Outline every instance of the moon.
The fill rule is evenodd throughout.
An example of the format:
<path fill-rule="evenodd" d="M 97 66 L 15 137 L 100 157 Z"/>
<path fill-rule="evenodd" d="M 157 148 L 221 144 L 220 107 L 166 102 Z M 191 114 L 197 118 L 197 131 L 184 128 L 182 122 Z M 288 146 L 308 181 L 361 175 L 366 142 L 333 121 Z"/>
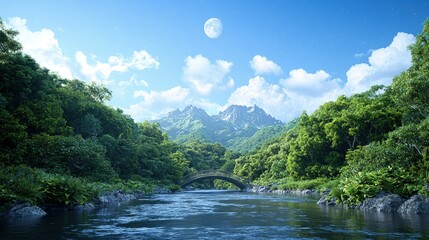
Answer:
<path fill-rule="evenodd" d="M 223 29 L 221 20 L 217 18 L 211 18 L 207 20 L 204 25 L 204 31 L 207 36 L 212 39 L 218 38 L 222 33 L 222 31 Z"/>

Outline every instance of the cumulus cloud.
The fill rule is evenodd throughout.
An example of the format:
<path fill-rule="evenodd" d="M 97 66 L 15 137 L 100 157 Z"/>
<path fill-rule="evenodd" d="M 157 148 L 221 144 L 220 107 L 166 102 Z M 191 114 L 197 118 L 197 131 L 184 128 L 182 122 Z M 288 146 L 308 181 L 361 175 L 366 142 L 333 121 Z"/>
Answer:
<path fill-rule="evenodd" d="M 263 77 L 257 76 L 250 79 L 247 85 L 237 88 L 231 95 L 226 106 L 234 104 L 249 106 L 257 105 L 265 110 L 269 114 L 278 119 L 284 122 L 288 122 L 294 118 L 300 116 L 304 110 L 311 114 L 314 111 L 322 104 L 329 101 L 335 100 L 338 96 L 342 94 L 342 88 L 337 87 L 319 94 L 318 96 L 314 96 L 296 91 L 289 91 L 281 86 L 282 85 L 268 83 Z"/>
<path fill-rule="evenodd" d="M 209 59 L 201 55 L 197 55 L 194 57 L 188 56 L 185 60 L 185 66 L 183 69 L 183 77 L 184 81 L 190 83 L 193 88 L 201 95 L 207 95 L 215 89 L 221 89 L 230 88 L 234 86 L 234 82 L 232 78 L 227 78 L 227 76 L 231 70 L 233 63 L 223 60 L 217 60 L 215 63 L 211 63 Z M 225 85 L 224 80 L 227 80 L 226 84 Z"/>
<path fill-rule="evenodd" d="M 179 107 L 186 105 L 190 91 L 189 89 L 177 86 L 170 89 L 163 91 L 148 91 L 140 90 L 134 91 L 134 98 L 142 99 L 139 103 L 131 105 L 128 109 L 124 111 L 137 121 L 142 121 L 148 119 L 158 119 L 169 112 Z"/>
<path fill-rule="evenodd" d="M 134 97 L 143 97 L 143 103 L 146 105 L 150 105 L 156 101 L 171 102 L 183 101 L 189 94 L 189 89 L 184 88 L 180 86 L 175 87 L 165 91 L 158 92 L 156 91 L 152 91 L 148 92 L 143 90 L 139 90 L 134 92 Z"/>
<path fill-rule="evenodd" d="M 328 73 L 323 70 L 319 70 L 314 73 L 307 73 L 304 69 L 300 68 L 301 69 L 295 69 L 289 72 L 289 77 L 280 81 L 281 83 L 288 92 L 300 93 L 304 95 L 319 96 L 327 92 L 340 88 L 340 79 L 331 79 L 331 77 Z"/>
<path fill-rule="evenodd" d="M 124 111 L 137 121 L 141 121 L 149 119 L 154 120 L 163 117 L 170 112 L 177 109 L 182 109 L 189 105 L 193 105 L 204 109 L 209 115 L 213 115 L 219 112 L 223 108 L 218 104 L 203 98 L 195 98 L 191 94 L 191 90 L 180 86 L 177 86 L 164 91 L 149 91 L 139 90 L 134 92 L 134 97 L 137 99 L 143 99 L 138 103 L 132 105 Z"/>
<path fill-rule="evenodd" d="M 345 86 L 345 91 L 350 94 L 366 91 L 373 85 L 379 84 L 390 85 L 393 77 L 397 75 L 411 66 L 411 54 L 407 47 L 415 42 L 415 37 L 411 34 L 399 32 L 393 39 L 392 43 L 388 47 L 375 50 L 372 51 L 367 63 L 362 63 L 354 65 L 347 71 L 347 82 Z"/>
<path fill-rule="evenodd" d="M 251 61 L 250 62 L 251 68 L 255 71 L 255 75 L 270 74 L 280 74 L 283 72 L 282 71 L 281 67 L 277 65 L 277 64 L 263 56 L 259 55 L 255 55 Z"/>
<path fill-rule="evenodd" d="M 134 73 L 129 80 L 120 81 L 118 85 L 121 87 L 138 86 L 148 87 L 150 85 L 144 80 L 138 80 L 136 75 Z"/>
<path fill-rule="evenodd" d="M 39 31 L 30 31 L 27 26 L 27 20 L 22 18 L 14 17 L 9 19 L 8 25 L 15 30 L 19 31 L 19 35 L 17 36 L 17 40 L 21 43 L 23 48 L 23 52 L 31 56 L 42 66 L 56 73 L 61 77 L 70 79 L 73 78 L 72 70 L 69 68 L 70 62 L 68 58 L 64 56 L 53 31 L 49 29 L 44 28 Z"/>
<path fill-rule="evenodd" d="M 276 84 L 271 84 L 267 82 L 264 78 L 260 76 L 255 77 L 250 79 L 247 85 L 242 86 L 236 89 L 229 97 L 227 106 L 235 104 L 238 105 L 252 106 L 256 104 L 257 105 L 265 110 L 269 114 L 283 121 L 290 119 L 292 117 L 289 113 L 290 107 L 290 99 L 286 94 L 282 87 Z"/>
<path fill-rule="evenodd" d="M 94 64 L 88 63 L 87 57 L 83 52 L 79 51 L 75 53 L 75 58 L 80 67 L 81 72 L 89 81 L 100 82 L 106 84 L 109 82 L 109 78 L 112 72 L 125 72 L 132 68 L 139 70 L 154 68 L 155 69 L 159 68 L 160 64 L 157 60 L 150 55 L 146 50 L 142 50 L 140 51 L 135 51 L 131 57 L 127 59 L 121 56 L 110 56 L 105 63 L 98 61 Z"/>

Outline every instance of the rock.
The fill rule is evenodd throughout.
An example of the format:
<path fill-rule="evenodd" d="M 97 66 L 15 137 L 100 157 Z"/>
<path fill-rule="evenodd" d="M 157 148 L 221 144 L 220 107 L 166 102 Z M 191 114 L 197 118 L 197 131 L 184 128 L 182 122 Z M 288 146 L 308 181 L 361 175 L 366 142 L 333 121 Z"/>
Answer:
<path fill-rule="evenodd" d="M 276 189 L 278 190 L 272 190 L 271 192 L 276 194 L 280 194 L 281 195 L 286 193 L 285 190 L 280 190 Z"/>
<path fill-rule="evenodd" d="M 73 210 L 90 210 L 95 209 L 95 205 L 92 203 L 88 203 L 81 205 L 77 205 L 73 207 Z"/>
<path fill-rule="evenodd" d="M 405 201 L 406 200 L 396 194 L 384 193 L 382 193 L 377 195 L 377 196 L 373 198 L 369 198 L 365 199 L 363 203 L 359 205 L 358 209 L 365 211 L 371 210 L 370 211 L 376 210 L 378 212 L 396 212 L 399 208 Z"/>
<path fill-rule="evenodd" d="M 398 210 L 399 213 L 408 214 L 428 214 L 429 212 L 429 198 L 425 198 L 424 196 L 420 195 L 414 195 L 409 199 L 402 204 Z"/>
<path fill-rule="evenodd" d="M 325 195 L 322 195 L 318 202 L 317 203 L 317 204 L 324 205 L 335 206 L 336 204 L 337 206 L 336 201 L 335 197 L 332 198 L 328 200 L 328 198 L 327 194 L 323 194 Z"/>
<path fill-rule="evenodd" d="M 99 196 L 95 204 L 101 207 L 106 207 L 110 206 L 119 205 L 124 202 L 126 202 L 136 198 L 137 197 L 131 194 L 127 194 L 119 190 L 118 190 L 111 193 Z"/>
<path fill-rule="evenodd" d="M 269 186 L 253 186 L 252 190 L 251 188 L 250 191 L 250 192 L 263 193 L 271 192 L 271 190 Z"/>
<path fill-rule="evenodd" d="M 47 213 L 39 207 L 30 205 L 29 203 L 23 203 L 21 204 L 17 204 L 10 209 L 5 215 L 9 217 L 40 217 L 46 215 Z"/>

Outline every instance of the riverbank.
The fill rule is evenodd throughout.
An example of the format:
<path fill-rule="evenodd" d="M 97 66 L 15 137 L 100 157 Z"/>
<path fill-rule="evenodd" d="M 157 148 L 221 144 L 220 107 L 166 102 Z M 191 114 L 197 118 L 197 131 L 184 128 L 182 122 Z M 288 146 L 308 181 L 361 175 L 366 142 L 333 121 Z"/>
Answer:
<path fill-rule="evenodd" d="M 362 211 L 366 211 L 386 213 L 391 213 L 396 212 L 402 214 L 410 214 L 425 215 L 429 215 L 429 198 L 421 195 L 414 195 L 407 199 L 402 197 L 397 194 L 382 192 L 371 198 L 366 198 L 363 202 L 356 206 L 347 206 L 342 203 L 338 204 L 335 198 L 329 199 L 328 195 L 329 191 L 326 191 L 321 197 L 317 204 L 325 205 L 335 207 L 341 207 L 354 208 L 358 209 Z"/>
<path fill-rule="evenodd" d="M 328 195 L 330 191 L 326 190 L 322 192 L 314 189 L 288 189 L 282 190 L 276 189 L 272 189 L 272 186 L 253 186 L 247 189 L 248 192 L 261 193 L 288 194 L 308 195 L 309 194 L 318 194 L 322 195 L 317 204 L 324 205 L 331 207 L 352 208 L 364 211 L 387 213 L 391 213 L 395 212 L 403 214 L 429 215 L 429 198 L 421 195 L 414 195 L 409 198 L 404 198 L 396 194 L 388 193 L 384 192 L 380 193 L 374 197 L 365 199 L 362 203 L 357 206 L 347 206 L 341 203 L 337 203 L 336 198 L 329 198 Z"/>
<path fill-rule="evenodd" d="M 0 217 L 12 218 L 21 217 L 41 217 L 47 214 L 45 210 L 52 209 L 58 209 L 66 211 L 70 211 L 91 210 L 115 206 L 118 206 L 131 200 L 145 196 L 149 194 L 169 194 L 174 193 L 170 190 L 165 188 L 156 188 L 152 191 L 147 193 L 147 192 L 138 191 L 130 193 L 125 192 L 121 190 L 116 190 L 104 193 L 97 196 L 94 200 L 84 204 L 78 204 L 70 206 L 66 206 L 58 204 L 48 204 L 34 205 L 28 202 L 23 202 L 12 204 L 5 210 L 2 212 L 0 212 Z"/>
<path fill-rule="evenodd" d="M 260 193 L 270 193 L 283 195 L 287 194 L 304 195 L 316 194 L 321 196 L 317 204 L 338 208 L 348 208 L 357 209 L 362 211 L 388 213 L 398 212 L 397 213 L 413 215 L 429 215 L 429 198 L 421 195 L 415 195 L 407 199 L 396 194 L 386 193 L 381 193 L 372 198 L 365 199 L 362 203 L 357 206 L 347 206 L 341 203 L 337 203 L 336 198 L 328 198 L 329 190 L 321 191 L 313 189 L 277 189 L 277 186 L 253 186 L 246 189 L 247 192 Z M 91 210 L 121 205 L 134 199 L 143 197 L 149 194 L 170 194 L 174 192 L 165 188 L 156 188 L 148 193 L 138 191 L 130 193 L 119 190 L 103 193 L 90 202 L 83 204 L 79 204 L 71 206 L 67 206 L 54 204 L 48 204 L 36 206 L 27 202 L 12 204 L 6 211 L 0 212 L 0 217 L 12 218 L 21 217 L 41 217 L 47 214 L 45 210 L 54 209 L 61 209 L 67 211 L 72 211 Z"/>
<path fill-rule="evenodd" d="M 317 190 L 313 189 L 280 189 L 274 188 L 273 190 L 272 186 L 253 186 L 251 187 L 246 189 L 246 191 L 256 193 L 266 193 L 285 194 L 302 194 L 300 195 L 309 194 L 316 194 L 321 193 Z"/>

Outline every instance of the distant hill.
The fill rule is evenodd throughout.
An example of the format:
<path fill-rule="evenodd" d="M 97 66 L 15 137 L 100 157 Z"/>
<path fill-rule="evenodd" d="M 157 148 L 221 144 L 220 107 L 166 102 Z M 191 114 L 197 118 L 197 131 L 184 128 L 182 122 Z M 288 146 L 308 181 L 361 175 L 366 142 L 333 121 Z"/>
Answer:
<path fill-rule="evenodd" d="M 253 150 L 256 150 L 262 146 L 266 142 L 281 136 L 294 127 L 298 121 L 298 117 L 290 122 L 284 125 L 275 125 L 264 127 L 258 130 L 253 136 L 249 137 L 231 139 L 228 143 L 228 149 L 243 153 L 249 152 Z"/>
<path fill-rule="evenodd" d="M 213 142 L 218 142 L 229 149 L 241 152 L 247 152 L 261 145 L 265 141 L 278 136 L 283 132 L 285 125 L 280 121 L 276 119 L 257 106 L 250 107 L 235 105 L 229 106 L 226 110 L 219 113 L 218 115 L 210 116 L 202 109 L 191 105 L 182 110 L 176 110 L 167 114 L 166 116 L 156 121 L 169 136 L 172 140 L 180 143 L 184 143 L 193 140 L 197 140 Z"/>

